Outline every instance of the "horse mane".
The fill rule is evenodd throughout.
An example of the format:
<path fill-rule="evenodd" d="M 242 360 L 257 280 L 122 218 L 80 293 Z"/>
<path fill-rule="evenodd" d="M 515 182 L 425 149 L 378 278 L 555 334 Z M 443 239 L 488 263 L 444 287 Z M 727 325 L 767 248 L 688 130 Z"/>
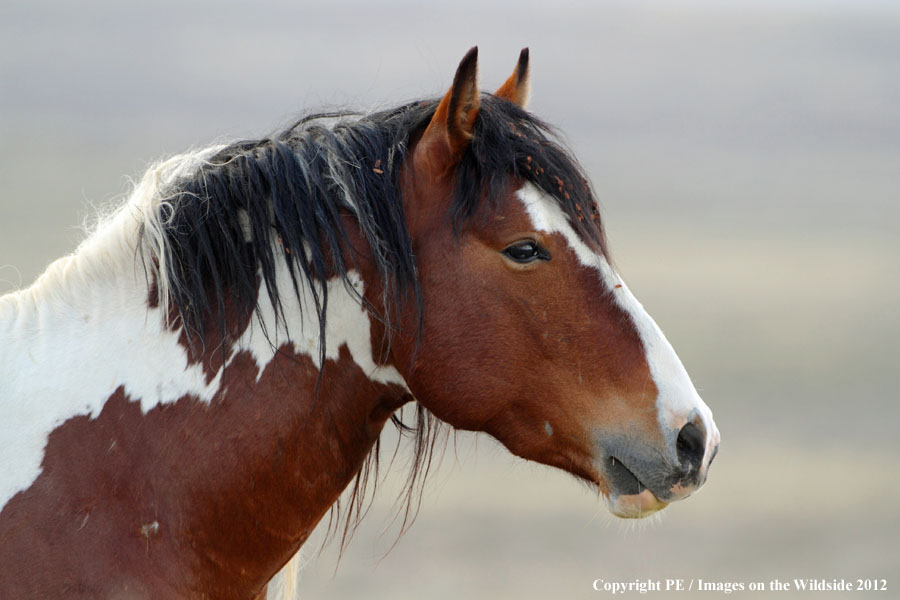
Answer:
<path fill-rule="evenodd" d="M 430 98 L 367 115 L 349 112 L 318 113 L 305 116 L 283 131 L 263 139 L 239 141 L 183 157 L 155 171 L 147 191 L 156 198 L 142 209 L 138 249 L 155 301 L 174 322 L 180 321 L 189 339 L 201 339 L 211 321 L 225 340 L 225 298 L 244 314 L 257 310 L 257 290 L 263 284 L 276 311 L 276 325 L 287 328 L 280 297 L 289 291 L 276 286 L 276 268 L 281 260 L 288 264 L 294 294 L 300 297 L 302 285 L 312 292 L 313 305 L 301 309 L 315 311 L 319 325 L 320 366 L 325 364 L 325 317 L 328 300 L 326 280 L 340 276 L 348 290 L 385 326 L 385 344 L 390 344 L 399 310 L 412 301 L 421 321 L 423 307 L 415 257 L 400 198 L 399 172 L 415 135 L 427 126 L 439 102 Z M 581 236 L 594 242 L 606 254 L 605 237 L 590 182 L 552 127 L 512 103 L 487 94 L 483 96 L 471 143 L 458 164 L 456 190 L 447 221 L 459 235 L 476 213 L 479 203 L 496 199 L 512 177 L 528 181 L 555 199 Z M 414 426 L 395 415 L 391 418 L 402 434 L 413 437 L 414 455 L 402 499 L 400 536 L 416 518 L 424 484 L 445 427 L 417 402 Z M 331 515 L 327 538 L 343 524 L 342 549 L 366 512 L 368 492 L 377 486 L 380 445 L 378 441 L 351 487 L 346 518 L 342 520 L 340 500 Z M 348 278 L 355 261 L 345 224 L 350 215 L 368 243 L 381 279 L 383 312 L 365 301 Z M 351 249 L 349 263 L 343 258 L 345 249 Z"/>

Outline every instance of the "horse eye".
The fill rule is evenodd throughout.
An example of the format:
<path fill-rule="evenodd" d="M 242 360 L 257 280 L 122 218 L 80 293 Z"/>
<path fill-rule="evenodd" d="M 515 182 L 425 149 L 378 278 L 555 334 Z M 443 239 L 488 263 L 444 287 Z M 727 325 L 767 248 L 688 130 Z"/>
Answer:
<path fill-rule="evenodd" d="M 550 253 L 535 242 L 530 240 L 525 240 L 513 244 L 503 250 L 503 253 L 509 258 L 516 262 L 523 263 L 529 263 L 535 260 L 550 260 Z"/>

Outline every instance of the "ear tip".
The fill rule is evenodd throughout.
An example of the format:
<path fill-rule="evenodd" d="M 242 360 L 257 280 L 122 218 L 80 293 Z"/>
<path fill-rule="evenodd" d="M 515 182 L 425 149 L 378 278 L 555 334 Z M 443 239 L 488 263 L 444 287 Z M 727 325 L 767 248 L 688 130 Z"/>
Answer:
<path fill-rule="evenodd" d="M 519 81 L 521 81 L 527 77 L 529 72 L 529 51 L 528 47 L 522 48 L 517 66 L 517 72 Z"/>
<path fill-rule="evenodd" d="M 457 70 L 457 78 L 467 80 L 474 80 L 477 75 L 477 61 L 478 47 L 474 45 L 465 55 L 461 61 Z"/>

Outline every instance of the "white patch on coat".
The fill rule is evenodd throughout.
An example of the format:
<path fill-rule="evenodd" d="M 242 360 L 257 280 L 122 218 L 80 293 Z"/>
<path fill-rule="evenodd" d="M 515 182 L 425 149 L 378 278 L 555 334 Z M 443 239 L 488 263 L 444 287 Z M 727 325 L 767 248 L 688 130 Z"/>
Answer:
<path fill-rule="evenodd" d="M 287 263 L 281 260 L 276 267 L 276 282 L 287 327 L 280 323 L 276 326 L 275 310 L 265 285 L 261 285 L 258 301 L 262 321 L 255 318 L 236 344 L 237 349 L 250 352 L 259 367 L 258 378 L 274 355 L 275 349 L 289 342 L 297 353 L 309 356 L 315 366 L 320 369 L 320 343 L 318 318 L 315 311 L 313 295 L 305 281 L 299 282 L 301 295 L 298 299 L 293 290 Z M 372 352 L 370 315 L 339 277 L 328 281 L 328 299 L 325 334 L 326 360 L 337 360 L 341 346 L 347 347 L 354 361 L 366 374 L 370 380 L 380 383 L 395 383 L 407 389 L 405 380 L 393 366 L 376 365 Z M 364 290 L 364 285 L 357 271 L 349 271 L 348 276 L 351 285 L 361 295 Z M 269 335 L 269 340 L 264 334 L 262 324 Z"/>
<path fill-rule="evenodd" d="M 149 170 L 124 206 L 102 221 L 72 255 L 56 260 L 30 288 L 0 297 L 0 472 L 0 511 L 16 493 L 29 488 L 40 473 L 49 433 L 77 415 L 97 418 L 108 398 L 120 387 L 146 412 L 159 405 L 174 402 L 187 395 L 208 403 L 219 389 L 221 370 L 208 384 L 201 364 L 189 364 L 186 349 L 178 343 L 180 332 L 167 329 L 169 280 L 163 268 L 154 273 L 160 293 L 159 307 L 148 308 L 149 291 L 137 249 L 140 229 L 143 224 L 143 258 L 159 257 L 164 265 L 168 259 L 159 207 L 168 201 L 159 195 L 167 184 L 197 168 L 219 149 L 215 147 L 196 153 L 173 158 Z M 377 365 L 372 355 L 369 314 L 339 280 L 328 281 L 329 297 L 326 333 L 327 359 L 337 359 L 339 348 L 346 345 L 354 361 L 374 381 L 407 386 L 397 369 Z M 276 275 L 294 348 L 320 366 L 318 326 L 309 290 L 304 287 L 299 301 L 293 293 L 286 265 L 281 265 Z M 275 327 L 275 312 L 263 285 L 258 297 L 265 329 L 255 317 L 232 351 L 250 351 L 261 373 L 274 355 L 274 348 L 288 340 L 283 326 Z M 357 273 L 349 274 L 353 285 L 362 294 L 362 283 Z M 262 335 L 264 329 L 273 337 L 274 345 Z"/>
<path fill-rule="evenodd" d="M 685 424 L 697 417 L 701 419 L 707 433 L 704 461 L 701 468 L 706 470 L 713 450 L 719 444 L 719 433 L 709 408 L 699 396 L 678 356 L 658 326 L 601 254 L 590 249 L 575 231 L 556 201 L 545 194 L 529 182 L 517 192 L 517 196 L 522 202 L 536 230 L 562 235 L 582 265 L 596 269 L 605 285 L 612 292 L 618 306 L 630 316 L 642 342 L 652 378 L 658 390 L 656 404 L 659 421 L 673 457 L 678 433 Z"/>
<path fill-rule="evenodd" d="M 123 248 L 116 227 L 128 225 L 136 241 L 137 222 L 128 223 L 128 215 L 120 212 L 115 221 L 89 238 L 75 254 L 56 261 L 30 288 L 0 298 L 0 446 L 5 457 L 0 462 L 0 508 L 16 493 L 29 487 L 41 472 L 41 463 L 49 434 L 66 421 L 77 416 L 98 417 L 107 399 L 121 386 L 131 399 L 139 401 L 144 413 L 160 403 L 173 402 L 187 394 L 209 402 L 218 387 L 218 377 L 208 384 L 201 365 L 189 365 L 185 350 L 178 343 L 179 333 L 166 329 L 160 308 L 148 309 L 148 290 L 139 266 L 135 266 L 134 244 Z"/>

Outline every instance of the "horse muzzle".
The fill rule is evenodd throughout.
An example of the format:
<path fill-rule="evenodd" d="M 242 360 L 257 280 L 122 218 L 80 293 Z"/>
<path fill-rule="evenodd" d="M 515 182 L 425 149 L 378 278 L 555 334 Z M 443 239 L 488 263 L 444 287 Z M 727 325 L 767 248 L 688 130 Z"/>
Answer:
<path fill-rule="evenodd" d="M 641 518 L 664 508 L 670 503 L 688 497 L 705 483 L 710 465 L 718 451 L 720 435 L 713 421 L 697 417 L 686 423 L 672 437 L 674 443 L 668 443 L 665 448 L 649 445 L 632 436 L 622 435 L 604 436 L 599 440 L 602 451 L 599 467 L 606 479 L 609 490 L 607 501 L 611 514 L 624 518 Z"/>

